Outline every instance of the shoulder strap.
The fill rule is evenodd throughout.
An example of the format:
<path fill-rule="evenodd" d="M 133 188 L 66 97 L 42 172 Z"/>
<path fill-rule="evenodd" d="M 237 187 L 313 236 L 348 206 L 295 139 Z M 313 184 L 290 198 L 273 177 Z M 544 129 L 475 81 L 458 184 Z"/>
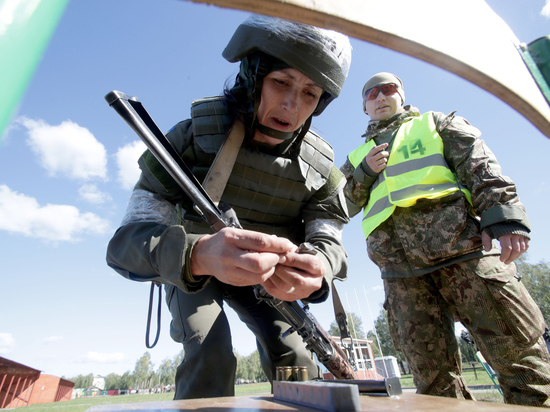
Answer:
<path fill-rule="evenodd" d="M 216 205 L 218 204 L 220 200 L 230 175 L 237 156 L 245 135 L 245 131 L 243 123 L 237 119 L 233 125 L 228 136 L 218 151 L 216 156 L 204 180 L 203 185 L 204 188 Z"/>

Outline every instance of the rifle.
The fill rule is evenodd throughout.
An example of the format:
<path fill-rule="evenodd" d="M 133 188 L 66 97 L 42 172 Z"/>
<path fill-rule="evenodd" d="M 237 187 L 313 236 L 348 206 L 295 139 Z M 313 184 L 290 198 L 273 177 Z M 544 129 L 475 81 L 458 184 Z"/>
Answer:
<path fill-rule="evenodd" d="M 188 167 L 155 123 L 138 99 L 117 91 L 111 91 L 105 96 L 105 100 L 126 122 L 138 135 L 157 159 L 181 188 L 194 203 L 194 209 L 212 228 L 216 232 L 226 227 L 234 227 L 241 228 L 236 218 L 232 216 L 232 210 L 222 205 L 218 208 Z M 293 331 L 297 332 L 306 344 L 306 348 L 316 354 L 318 360 L 338 379 L 359 379 L 344 352 L 322 327 L 311 313 L 308 306 L 300 301 L 288 302 L 275 298 L 267 293 L 262 285 L 255 285 L 254 290 L 257 298 L 264 301 L 280 312 L 291 326 L 282 336 L 284 338 Z M 300 246 L 299 253 L 316 253 L 312 246 L 305 243 Z"/>

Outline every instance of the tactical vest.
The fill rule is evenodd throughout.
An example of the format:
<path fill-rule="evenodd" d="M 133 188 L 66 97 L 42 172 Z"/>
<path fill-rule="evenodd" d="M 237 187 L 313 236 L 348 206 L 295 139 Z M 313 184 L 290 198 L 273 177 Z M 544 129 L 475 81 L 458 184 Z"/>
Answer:
<path fill-rule="evenodd" d="M 329 180 L 333 166 L 333 149 L 322 138 L 310 131 L 306 135 L 301 144 L 286 156 L 275 155 L 263 152 L 253 145 L 244 144 L 240 150 L 221 199 L 235 210 L 242 226 L 246 229 L 288 237 L 296 241 L 303 241 L 302 210 L 307 202 L 314 196 L 322 200 L 331 186 Z M 182 157 L 192 168 L 193 172 L 199 181 L 203 180 L 233 121 L 221 97 L 194 100 L 191 108 L 192 128 L 195 143 L 185 151 Z M 205 233 L 212 230 L 195 215 L 191 205 L 184 205 L 184 219 L 197 222 L 192 227 L 192 232 Z"/>
<path fill-rule="evenodd" d="M 366 238 L 383 222 L 390 217 L 396 207 L 409 207 L 413 205 L 420 199 L 434 199 L 444 197 L 459 190 L 463 191 L 471 205 L 471 193 L 459 183 L 445 161 L 442 140 L 436 129 L 432 111 L 403 123 L 396 134 L 386 168 L 379 174 L 378 178 L 371 188 L 369 201 L 364 210 L 362 226 Z M 349 154 L 348 158 L 354 167 L 358 166 L 368 153 L 376 145 L 373 138 Z"/>

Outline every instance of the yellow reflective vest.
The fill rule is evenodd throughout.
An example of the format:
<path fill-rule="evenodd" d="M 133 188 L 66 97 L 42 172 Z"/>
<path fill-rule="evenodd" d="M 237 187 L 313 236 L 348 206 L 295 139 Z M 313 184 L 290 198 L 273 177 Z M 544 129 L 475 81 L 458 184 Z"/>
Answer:
<path fill-rule="evenodd" d="M 411 207 L 421 198 L 432 199 L 441 198 L 459 190 L 463 191 L 471 205 L 471 194 L 467 189 L 460 185 L 444 159 L 443 142 L 436 129 L 432 112 L 428 112 L 402 124 L 396 134 L 386 168 L 379 175 L 377 180 L 370 189 L 370 198 L 364 209 L 362 227 L 366 238 L 383 222 L 390 217 L 396 207 Z M 352 165 L 356 168 L 375 145 L 373 138 L 349 154 L 348 158 Z"/>

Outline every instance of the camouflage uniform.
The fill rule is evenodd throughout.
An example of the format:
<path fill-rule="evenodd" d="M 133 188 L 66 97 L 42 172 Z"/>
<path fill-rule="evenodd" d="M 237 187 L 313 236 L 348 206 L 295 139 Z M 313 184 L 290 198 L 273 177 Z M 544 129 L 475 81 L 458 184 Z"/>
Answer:
<path fill-rule="evenodd" d="M 480 230 L 486 230 L 494 239 L 506 234 L 520 234 L 528 237 L 530 227 L 513 182 L 502 174 L 497 160 L 479 136 L 480 132 L 461 117 L 433 112 L 434 122 L 443 142 L 445 160 L 458 179 L 472 194 L 472 207 L 461 190 L 440 199 L 421 199 L 412 207 L 397 207 L 391 216 L 376 228 L 367 238 L 367 248 L 370 259 L 380 267 L 387 297 L 383 307 L 387 309 L 391 335 L 397 349 L 402 350 L 412 368 L 418 393 L 472 399 L 461 373 L 461 363 L 454 327 L 455 319 L 459 319 L 473 337 L 481 352 L 496 372 L 507 403 L 550 406 L 550 358 L 542 337 L 545 324 L 541 313 L 516 274 L 515 264 L 505 265 L 499 261 L 500 251 L 495 244 L 490 252 L 483 251 Z M 340 168 L 347 179 L 345 191 L 350 216 L 359 213 L 369 200 L 369 191 L 378 176 L 363 162 L 355 169 L 349 160 Z M 365 140 L 375 139 L 376 144 L 389 143 L 388 151 L 400 125 L 419 114 L 416 108 L 405 106 L 405 111 L 386 120 L 369 122 Z"/>

